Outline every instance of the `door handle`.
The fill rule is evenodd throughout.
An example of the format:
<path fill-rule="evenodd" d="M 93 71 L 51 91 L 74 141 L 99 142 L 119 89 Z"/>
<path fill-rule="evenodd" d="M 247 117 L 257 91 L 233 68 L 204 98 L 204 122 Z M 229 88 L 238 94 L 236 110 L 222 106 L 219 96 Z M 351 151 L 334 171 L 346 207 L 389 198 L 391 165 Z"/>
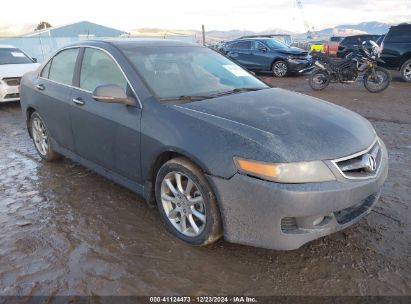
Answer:
<path fill-rule="evenodd" d="M 45 86 L 42 84 L 38 84 L 37 83 L 36 88 L 41 91 L 45 90 Z"/>
<path fill-rule="evenodd" d="M 83 105 L 85 104 L 84 100 L 81 99 L 83 98 L 78 97 L 80 98 L 73 98 L 72 100 L 75 104 L 79 105 Z"/>

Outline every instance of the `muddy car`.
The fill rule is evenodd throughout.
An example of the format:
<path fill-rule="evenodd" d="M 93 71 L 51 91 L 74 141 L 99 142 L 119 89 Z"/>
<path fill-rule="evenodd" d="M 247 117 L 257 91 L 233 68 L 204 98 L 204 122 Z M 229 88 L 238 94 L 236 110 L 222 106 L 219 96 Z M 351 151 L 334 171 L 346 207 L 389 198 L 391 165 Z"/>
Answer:
<path fill-rule="evenodd" d="M 57 160 L 62 154 L 143 196 L 147 202 L 157 206 L 168 230 L 174 235 L 190 244 L 203 245 L 211 243 L 223 236 L 227 241 L 274 249 L 295 249 L 312 240 L 349 226 L 371 211 L 378 199 L 381 187 L 387 175 L 387 150 L 367 119 L 346 109 L 315 98 L 277 88 L 271 88 L 225 57 L 205 47 L 181 42 L 162 40 L 127 40 L 81 42 L 60 50 L 37 71 L 24 76 L 21 85 L 22 110 L 26 116 L 29 133 L 40 156 L 47 161 Z"/>

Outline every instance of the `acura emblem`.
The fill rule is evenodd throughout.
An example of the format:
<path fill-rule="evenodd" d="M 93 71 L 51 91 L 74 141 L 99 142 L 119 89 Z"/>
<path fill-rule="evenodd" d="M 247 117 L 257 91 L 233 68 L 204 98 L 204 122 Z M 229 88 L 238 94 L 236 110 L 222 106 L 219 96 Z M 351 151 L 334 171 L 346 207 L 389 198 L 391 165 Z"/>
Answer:
<path fill-rule="evenodd" d="M 373 155 L 368 154 L 366 155 L 365 166 L 365 171 L 370 172 L 375 172 L 376 168 L 376 161 Z"/>

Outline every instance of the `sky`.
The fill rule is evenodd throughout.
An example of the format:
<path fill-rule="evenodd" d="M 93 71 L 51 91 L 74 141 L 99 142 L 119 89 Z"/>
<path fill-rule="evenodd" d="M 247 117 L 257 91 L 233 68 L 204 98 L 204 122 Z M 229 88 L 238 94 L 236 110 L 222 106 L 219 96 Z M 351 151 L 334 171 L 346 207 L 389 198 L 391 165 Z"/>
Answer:
<path fill-rule="evenodd" d="M 201 24 L 205 24 L 206 30 L 227 30 L 234 29 L 259 31 L 278 28 L 284 29 L 294 32 L 305 32 L 302 15 L 294 0 L 207 0 L 203 1 L 195 0 L 146 0 L 142 1 L 122 0 L 109 1 L 65 0 L 39 0 L 34 2 L 30 0 L 18 0 L 19 6 L 26 9 L 14 10 L 15 2 L 7 1 L 2 4 L 2 12 L 8 12 L 1 15 L 0 26 L 20 26 L 24 24 L 36 24 L 42 21 L 47 21 L 55 26 L 86 20 L 127 31 L 139 28 L 196 29 L 201 30 Z M 371 21 L 379 21 L 394 24 L 405 22 L 411 22 L 411 0 L 301 0 L 303 7 L 303 14 L 309 25 L 317 30 L 341 24 L 352 24 Z"/>

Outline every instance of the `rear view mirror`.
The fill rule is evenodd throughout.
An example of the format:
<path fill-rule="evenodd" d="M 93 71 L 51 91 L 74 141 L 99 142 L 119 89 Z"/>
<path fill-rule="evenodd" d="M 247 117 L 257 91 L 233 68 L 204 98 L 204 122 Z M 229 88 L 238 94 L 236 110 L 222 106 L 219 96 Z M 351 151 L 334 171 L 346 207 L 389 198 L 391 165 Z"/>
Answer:
<path fill-rule="evenodd" d="M 36 63 L 38 62 L 37 58 L 34 58 L 33 56 L 32 60 L 35 64 Z"/>
<path fill-rule="evenodd" d="M 128 97 L 125 90 L 121 87 L 117 85 L 102 85 L 97 87 L 96 87 L 94 91 L 93 92 L 93 98 L 98 101 L 102 102 L 111 103 L 118 103 L 132 106 L 136 106 L 133 100 Z"/>

